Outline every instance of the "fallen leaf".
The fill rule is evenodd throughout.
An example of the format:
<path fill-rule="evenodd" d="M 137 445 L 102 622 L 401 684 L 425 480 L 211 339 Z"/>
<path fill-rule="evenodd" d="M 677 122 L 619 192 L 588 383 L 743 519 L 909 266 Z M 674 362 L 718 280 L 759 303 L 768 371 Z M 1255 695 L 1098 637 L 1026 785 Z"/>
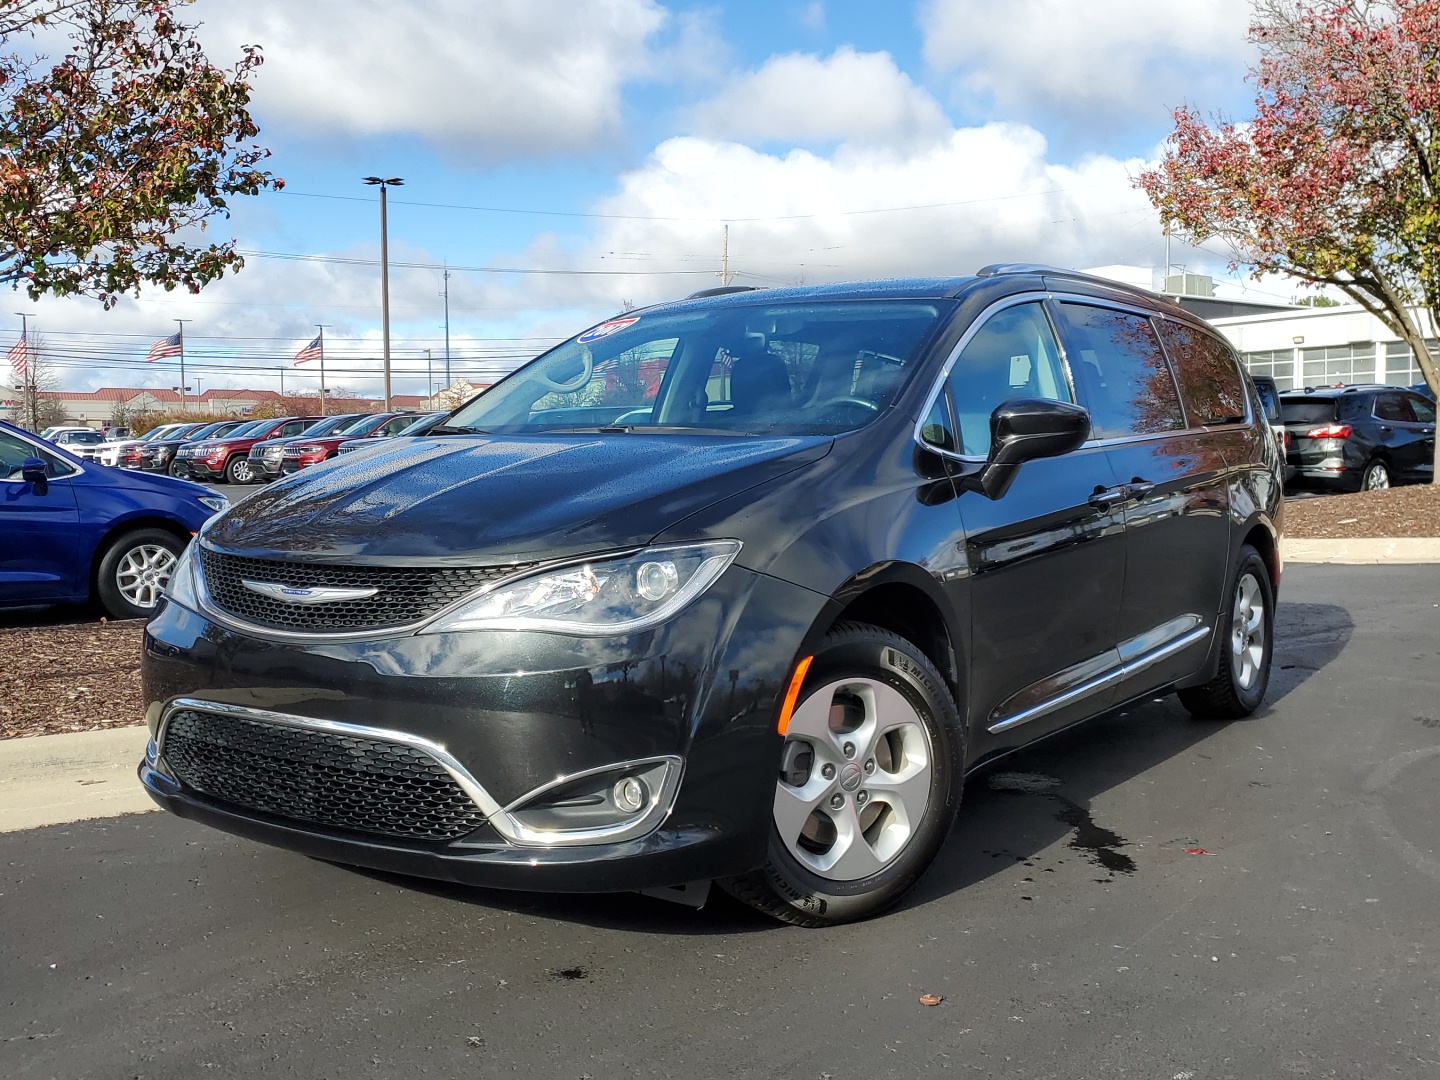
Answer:
<path fill-rule="evenodd" d="M 920 996 L 919 1001 L 922 1005 L 929 1006 L 938 1006 L 942 1001 L 944 997 L 928 993 Z"/>

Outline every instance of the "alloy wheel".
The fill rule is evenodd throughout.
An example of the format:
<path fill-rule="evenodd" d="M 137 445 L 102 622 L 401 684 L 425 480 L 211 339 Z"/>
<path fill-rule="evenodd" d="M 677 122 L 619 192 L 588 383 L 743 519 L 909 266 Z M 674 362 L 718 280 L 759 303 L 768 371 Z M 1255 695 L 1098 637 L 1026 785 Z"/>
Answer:
<path fill-rule="evenodd" d="M 794 764 L 777 783 L 773 812 L 777 833 L 791 856 L 816 875 L 832 881 L 858 881 L 880 872 L 902 853 L 925 814 L 932 793 L 933 754 L 929 733 L 911 703 L 894 688 L 873 679 L 851 678 L 821 687 L 794 711 L 787 733 L 787 742 L 804 744 L 787 750 L 786 760 Z"/>
<path fill-rule="evenodd" d="M 174 553 L 159 545 L 143 544 L 127 551 L 116 567 L 115 580 L 118 590 L 126 600 L 137 607 L 147 609 L 154 607 L 169 580 L 177 561 Z"/>
<path fill-rule="evenodd" d="M 1388 470 L 1384 463 L 1376 461 L 1369 465 L 1365 472 L 1362 486 L 1363 490 L 1385 490 L 1390 488 L 1390 478 Z"/>
<path fill-rule="evenodd" d="M 1231 627 L 1232 669 L 1238 686 L 1247 691 L 1254 687 L 1260 675 L 1264 661 L 1266 642 L 1265 595 L 1258 581 L 1252 573 L 1244 573 L 1237 584 Z"/>

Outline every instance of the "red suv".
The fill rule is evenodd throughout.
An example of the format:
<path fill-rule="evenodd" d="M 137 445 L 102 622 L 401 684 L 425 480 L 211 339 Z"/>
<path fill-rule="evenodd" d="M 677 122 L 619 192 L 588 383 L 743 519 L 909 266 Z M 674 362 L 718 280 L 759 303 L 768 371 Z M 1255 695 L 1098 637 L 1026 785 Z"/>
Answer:
<path fill-rule="evenodd" d="M 256 479 L 256 470 L 248 458 L 249 450 L 255 443 L 265 439 L 299 435 L 323 418 L 318 416 L 276 418 L 265 426 L 248 429 L 246 436 L 205 442 L 195 448 L 189 460 L 192 476 L 196 479 L 226 480 L 232 483 L 247 484 Z"/>
<path fill-rule="evenodd" d="M 343 433 L 333 432 L 313 439 L 303 436 L 286 444 L 283 451 L 280 469 L 286 475 L 337 456 L 339 446 L 345 442 L 361 438 L 381 438 L 393 435 L 413 422 L 416 417 L 414 413 L 380 413 L 346 427 Z"/>

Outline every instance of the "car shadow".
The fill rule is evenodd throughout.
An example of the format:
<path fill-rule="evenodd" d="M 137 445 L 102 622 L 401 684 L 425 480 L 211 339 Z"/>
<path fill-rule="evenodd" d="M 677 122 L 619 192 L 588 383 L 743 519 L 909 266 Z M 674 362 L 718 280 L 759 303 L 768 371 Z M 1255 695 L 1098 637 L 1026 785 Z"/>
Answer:
<path fill-rule="evenodd" d="M 1091 817 L 1091 803 L 1097 796 L 1216 736 L 1228 723 L 1192 719 L 1172 694 L 1124 706 L 1061 732 L 970 774 L 958 822 L 932 867 L 899 908 L 919 908 L 981 881 L 1017 862 L 1034 864 L 1036 855 L 1067 838 L 1072 857 L 1087 861 L 1093 879 L 1110 882 L 1136 869 L 1127 840 Z M 364 877 L 464 904 L 607 929 L 670 935 L 717 935 L 771 931 L 783 926 L 743 906 L 714 887 L 701 911 L 636 893 L 561 895 L 490 890 L 345 866 Z M 1264 707 L 1246 723 L 1262 721 L 1275 705 L 1340 655 L 1355 629 L 1349 613 L 1336 605 L 1282 603 L 1277 607 L 1274 665 Z"/>

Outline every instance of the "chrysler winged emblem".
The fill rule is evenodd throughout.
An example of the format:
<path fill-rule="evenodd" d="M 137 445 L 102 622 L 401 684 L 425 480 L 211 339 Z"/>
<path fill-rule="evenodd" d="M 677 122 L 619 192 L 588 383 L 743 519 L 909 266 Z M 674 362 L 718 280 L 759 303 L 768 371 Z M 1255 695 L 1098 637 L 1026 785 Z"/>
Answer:
<path fill-rule="evenodd" d="M 377 587 L 295 587 L 277 583 L 262 582 L 242 579 L 241 584 L 251 591 L 269 598 L 292 604 L 316 604 L 367 599 L 380 591 Z"/>

